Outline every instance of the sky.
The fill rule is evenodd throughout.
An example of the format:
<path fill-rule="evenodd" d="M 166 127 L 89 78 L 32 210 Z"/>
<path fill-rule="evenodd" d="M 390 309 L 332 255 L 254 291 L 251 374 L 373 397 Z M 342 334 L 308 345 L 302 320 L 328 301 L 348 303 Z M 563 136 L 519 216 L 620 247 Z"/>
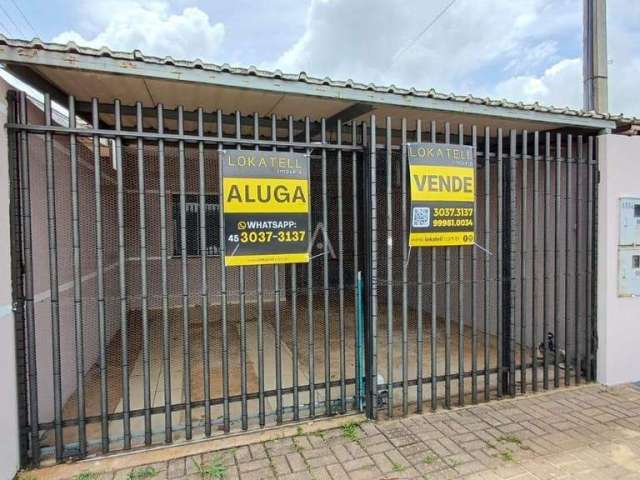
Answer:
<path fill-rule="evenodd" d="M 7 36 L 65 43 L 71 41 L 84 45 L 128 51 L 138 49 L 145 54 L 180 59 L 199 59 L 213 63 L 281 70 L 288 73 L 304 72 L 314 76 L 419 89 L 434 89 L 438 91 L 578 108 L 582 107 L 582 0 L 455 0 L 448 9 L 451 0 L 215 0 L 147 0 L 0 0 L 0 31 Z M 640 116 L 640 0 L 607 0 L 610 112 Z"/>

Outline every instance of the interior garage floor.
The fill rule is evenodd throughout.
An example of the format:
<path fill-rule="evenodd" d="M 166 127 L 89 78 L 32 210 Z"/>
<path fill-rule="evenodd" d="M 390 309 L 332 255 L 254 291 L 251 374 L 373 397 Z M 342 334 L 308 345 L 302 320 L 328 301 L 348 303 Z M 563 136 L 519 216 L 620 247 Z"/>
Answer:
<path fill-rule="evenodd" d="M 315 295 L 312 331 L 307 318 L 307 307 L 304 297 L 298 298 L 297 331 L 298 353 L 298 385 L 309 385 L 310 332 L 313 332 L 313 352 L 315 384 L 324 382 L 325 352 L 324 336 L 325 332 L 322 295 Z M 140 312 L 131 312 L 129 333 L 129 366 L 130 410 L 144 409 L 143 352 Z M 150 341 L 149 346 L 151 407 L 163 407 L 165 401 L 162 338 L 162 311 L 152 309 L 149 313 Z M 174 405 L 184 403 L 182 309 L 170 309 L 170 356 L 171 400 Z M 201 308 L 193 305 L 190 309 L 189 339 L 191 374 L 191 401 L 204 400 Z M 210 398 L 217 399 L 222 396 L 222 331 L 219 305 L 209 307 L 209 326 Z M 228 304 L 229 394 L 235 397 L 241 395 L 241 329 L 238 304 Z M 260 374 L 259 367 L 257 309 L 255 303 L 246 302 L 246 340 L 247 394 L 256 393 L 259 389 Z M 353 408 L 355 368 L 355 313 L 352 291 L 345 294 L 344 316 L 345 332 L 344 339 L 347 403 L 348 410 Z M 264 373 L 264 390 L 276 389 L 276 329 L 273 303 L 265 301 L 263 311 Z M 110 415 L 122 412 L 122 371 L 120 335 L 116 334 L 108 347 L 108 407 Z M 282 301 L 281 305 L 282 365 L 282 388 L 292 387 L 294 339 L 290 303 Z M 340 318 L 337 296 L 332 295 L 329 312 L 330 326 L 330 369 L 332 381 L 340 381 Z M 99 365 L 95 364 L 86 375 L 86 415 L 93 416 L 100 415 L 100 380 Z M 402 381 L 402 312 L 399 304 L 393 311 L 393 381 Z M 378 308 L 378 370 L 387 382 L 387 327 L 386 305 L 380 304 Z M 416 312 L 410 309 L 408 317 L 408 378 L 416 379 L 417 345 Z M 431 320 L 428 312 L 423 315 L 424 327 L 423 376 L 431 376 Z M 439 317 L 436 332 L 437 354 L 437 375 L 445 375 L 445 321 Z M 451 374 L 458 374 L 459 330 L 457 323 L 451 325 Z M 90 452 L 100 449 L 101 427 L 99 422 L 91 422 L 86 425 Z M 136 416 L 131 418 L 132 445 L 142 445 L 144 440 L 144 416 Z M 470 373 L 472 362 L 472 328 L 464 326 L 464 371 Z M 185 409 L 176 409 L 172 414 L 174 441 L 184 438 Z M 123 420 L 116 419 L 109 422 L 109 433 L 114 450 L 122 444 Z M 153 441 L 160 443 L 164 440 L 164 412 L 152 414 Z M 203 435 L 204 407 L 193 407 L 192 412 L 194 439 Z M 240 430 L 241 401 L 230 402 L 231 430 Z M 267 424 L 275 424 L 276 396 L 269 396 L 264 400 Z M 258 427 L 258 399 L 249 399 L 248 404 L 249 428 Z M 222 429 L 222 404 L 210 407 L 214 434 Z M 75 394 L 64 404 L 64 419 L 77 419 L 77 402 Z M 484 332 L 478 331 L 477 369 L 484 370 Z M 292 419 L 293 394 L 283 394 L 284 421 Z M 325 392 L 324 387 L 316 388 L 316 415 L 323 415 Z M 299 393 L 301 420 L 308 416 L 309 391 Z M 489 337 L 490 368 L 495 368 L 497 359 L 496 336 Z M 65 443 L 73 443 L 77 436 L 77 426 L 64 428 Z M 452 378 L 451 385 L 452 406 L 458 404 L 458 381 Z M 423 390 L 424 407 L 429 409 L 431 386 L 425 383 Z M 394 390 L 394 407 L 399 408 L 402 403 L 402 388 Z M 484 399 L 484 377 L 478 374 L 478 399 Z M 497 374 L 490 375 L 491 398 L 496 396 Z M 465 402 L 470 403 L 471 377 L 465 379 Z M 44 446 L 53 446 L 53 430 L 44 434 Z M 439 403 L 445 396 L 445 383 L 441 380 L 438 384 Z M 409 403 L 416 402 L 416 385 L 409 387 Z M 340 399 L 340 386 L 333 386 L 331 392 L 333 401 Z M 519 345 L 516 354 L 516 365 L 520 364 Z M 531 368 L 526 375 L 531 383 Z M 553 367 L 548 372 L 553 380 Z M 542 381 L 542 369 L 537 377 Z"/>

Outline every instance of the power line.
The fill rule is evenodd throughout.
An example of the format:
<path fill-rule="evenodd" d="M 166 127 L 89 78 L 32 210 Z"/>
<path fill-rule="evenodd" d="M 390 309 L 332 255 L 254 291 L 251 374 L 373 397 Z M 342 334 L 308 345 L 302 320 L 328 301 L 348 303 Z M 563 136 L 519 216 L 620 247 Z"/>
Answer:
<path fill-rule="evenodd" d="M 11 16 L 1 3 L 0 4 L 0 9 L 5 15 L 18 32 L 18 34 L 24 36 L 24 33 L 20 27 L 16 24 Z"/>
<path fill-rule="evenodd" d="M 395 61 L 404 53 L 410 48 L 431 28 L 448 10 L 455 2 L 457 0 L 451 0 L 449 4 L 447 4 L 425 28 L 405 47 L 394 55 L 393 61 Z"/>
<path fill-rule="evenodd" d="M 33 33 L 37 36 L 37 32 L 24 13 L 17 3 L 16 4 L 15 0 L 11 0 L 11 2 L 15 7 L 23 19 L 24 21 L 29 27 Z"/>

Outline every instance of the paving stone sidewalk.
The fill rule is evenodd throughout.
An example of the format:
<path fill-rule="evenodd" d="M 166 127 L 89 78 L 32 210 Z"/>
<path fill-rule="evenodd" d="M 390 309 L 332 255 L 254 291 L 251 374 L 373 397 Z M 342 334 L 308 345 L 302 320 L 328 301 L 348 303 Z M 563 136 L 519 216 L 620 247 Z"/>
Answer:
<path fill-rule="evenodd" d="M 640 479 L 640 388 L 629 385 L 609 390 L 596 384 L 463 408 L 376 422 L 366 422 L 320 433 L 306 434 L 301 427 L 298 436 L 180 459 L 152 466 L 157 478 L 218 478 L 247 480 L 262 479 L 390 479 L 413 478 L 434 479 L 451 478 L 490 479 Z M 132 471 L 121 471 L 113 474 L 113 479 L 126 479 Z M 211 476 L 203 476 L 199 468 L 206 468 Z"/>

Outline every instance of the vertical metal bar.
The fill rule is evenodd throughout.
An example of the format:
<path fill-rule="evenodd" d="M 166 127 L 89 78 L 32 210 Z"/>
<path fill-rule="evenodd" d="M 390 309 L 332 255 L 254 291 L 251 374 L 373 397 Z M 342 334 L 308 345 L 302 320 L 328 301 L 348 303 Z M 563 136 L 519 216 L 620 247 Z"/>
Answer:
<path fill-rule="evenodd" d="M 102 207 L 102 165 L 100 151 L 100 138 L 95 134 L 92 138 L 93 144 L 94 171 L 95 207 L 96 247 L 96 291 L 98 318 L 99 340 L 100 393 L 101 439 L 101 445 L 102 453 L 108 453 L 109 447 L 108 393 L 107 372 L 107 360 L 106 356 L 107 344 L 104 279 L 104 257 Z M 99 121 L 98 98 L 92 98 L 92 128 L 98 128 Z"/>
<path fill-rule="evenodd" d="M 445 249 L 445 408 L 451 408 L 451 331 L 451 247 L 447 246 Z M 445 143 L 450 144 L 450 123 L 445 121 Z"/>
<path fill-rule="evenodd" d="M 281 296 L 280 287 L 280 269 L 279 265 L 274 265 L 275 312 L 276 334 L 276 405 L 276 415 L 278 424 L 282 423 L 283 408 L 282 389 L 282 345 L 281 323 L 280 300 Z M 273 150 L 276 151 L 275 143 L 277 140 L 277 126 L 275 113 L 273 114 L 271 127 L 272 131 L 272 140 L 274 144 Z"/>
<path fill-rule="evenodd" d="M 371 340 L 370 343 L 371 354 L 370 359 L 370 375 L 369 380 L 371 393 L 370 404 L 373 410 L 371 417 L 377 420 L 377 410 L 375 407 L 377 400 L 377 373 L 378 369 L 377 354 L 377 313 L 378 307 L 377 282 L 378 274 L 377 251 L 377 167 L 377 154 L 376 119 L 375 115 L 371 115 L 370 138 L 370 176 L 369 195 L 371 208 L 370 209 L 370 274 L 368 283 L 369 298 L 365 299 L 369 303 L 370 333 Z"/>
<path fill-rule="evenodd" d="M 33 290 L 33 261 L 32 238 L 31 205 L 30 173 L 29 150 L 29 139 L 27 131 L 23 130 L 20 133 L 20 190 L 22 240 L 24 279 L 24 296 L 26 324 L 28 377 L 29 389 L 29 412 L 30 446 L 31 459 L 34 465 L 38 466 L 40 462 L 39 413 L 36 341 Z M 19 100 L 19 124 L 24 125 L 28 124 L 27 107 L 27 95 L 23 92 L 18 92 Z"/>
<path fill-rule="evenodd" d="M 229 360 L 228 337 L 227 302 L 227 282 L 225 260 L 225 234 L 223 209 L 219 207 L 220 255 L 219 260 L 220 264 L 221 282 L 220 286 L 221 304 L 222 342 L 222 384 L 223 406 L 223 429 L 224 433 L 229 433 L 230 429 L 229 381 Z M 218 196 L 220 205 L 222 205 L 223 185 L 223 142 L 218 143 Z M 217 110 L 216 121 L 217 136 L 221 139 L 223 134 L 222 114 L 222 110 Z"/>
<path fill-rule="evenodd" d="M 29 446 L 28 417 L 29 407 L 27 390 L 28 384 L 27 356 L 29 352 L 26 345 L 26 336 L 28 332 L 25 320 L 25 300 L 23 278 L 24 274 L 23 261 L 22 235 L 21 184 L 21 176 L 19 160 L 20 151 L 18 146 L 20 130 L 9 130 L 7 134 L 9 185 L 10 196 L 9 201 L 9 224 L 11 260 L 10 264 L 11 276 L 11 290 L 14 308 L 14 321 L 16 364 L 18 435 L 19 461 L 21 466 L 29 463 Z M 18 123 L 18 91 L 9 90 L 6 95 L 7 105 L 7 123 L 12 124 Z"/>
<path fill-rule="evenodd" d="M 347 408 L 346 399 L 346 368 L 345 321 L 344 308 L 345 304 L 344 293 L 344 243 L 343 220 L 343 201 L 342 142 L 342 121 L 338 119 L 337 124 L 337 191 L 338 213 L 338 264 L 339 286 L 339 318 L 340 340 L 340 413 L 346 413 Z"/>
<path fill-rule="evenodd" d="M 521 392 L 526 394 L 527 386 L 526 338 L 527 302 L 527 262 L 528 258 L 526 226 L 527 200 L 528 178 L 528 133 L 525 129 L 522 134 L 522 174 L 520 219 L 521 253 L 520 257 L 521 267 L 520 316 L 520 353 L 521 383 Z"/>
<path fill-rule="evenodd" d="M 172 402 L 171 377 L 171 332 L 168 309 L 168 277 L 167 268 L 168 244 L 167 240 L 166 195 L 165 156 L 165 147 L 164 140 L 160 137 L 158 144 L 159 187 L 161 261 L 162 306 L 163 354 L 164 406 L 165 443 L 172 443 L 172 417 L 171 406 Z M 164 131 L 164 116 L 162 104 L 157 104 L 157 113 L 158 133 L 162 135 Z"/>
<path fill-rule="evenodd" d="M 239 266 L 240 322 L 241 378 L 241 426 L 242 430 L 248 430 L 248 413 L 247 380 L 246 320 L 246 302 L 245 279 L 245 270 L 243 266 Z M 241 147 L 240 141 L 241 139 L 241 113 L 236 110 L 235 117 L 236 149 L 240 151 Z"/>
<path fill-rule="evenodd" d="M 504 245 L 503 238 L 503 133 L 502 128 L 498 128 L 497 163 L 497 263 L 496 282 L 497 300 L 496 304 L 497 310 L 497 338 L 496 342 L 497 346 L 497 366 L 498 370 L 497 381 L 497 393 L 500 398 L 504 394 L 503 376 L 504 372 L 503 351 L 503 280 L 503 249 Z"/>
<path fill-rule="evenodd" d="M 257 339 L 258 361 L 258 393 L 259 427 L 265 427 L 265 397 L 264 393 L 265 387 L 264 341 L 263 321 L 263 303 L 264 299 L 263 288 L 263 276 L 262 265 L 256 266 L 257 308 Z M 277 396 L 277 403 L 276 414 L 278 423 L 281 423 L 281 401 L 279 377 L 280 371 L 279 341 L 280 337 L 280 327 L 278 318 L 275 335 L 276 368 L 277 372 L 276 376 Z M 254 113 L 253 117 L 253 121 L 254 140 L 260 140 L 259 127 L 259 118 L 258 113 Z M 259 153 L 259 146 L 256 144 L 255 150 Z"/>
<path fill-rule="evenodd" d="M 407 253 L 405 229 L 406 231 L 406 195 L 402 199 L 402 227 L 403 231 L 402 254 L 402 273 L 403 277 L 402 288 L 402 361 L 403 383 L 403 394 L 402 398 L 403 402 L 403 416 L 408 415 L 409 381 L 409 370 L 408 363 L 409 359 L 408 344 L 408 310 L 406 284 L 406 269 L 407 271 L 406 259 Z M 406 119 L 402 118 L 401 122 L 403 137 L 401 156 L 402 165 L 404 168 L 404 156 L 406 152 Z M 387 128 L 388 146 L 388 154 L 391 159 L 392 135 L 391 124 L 391 120 L 388 116 Z M 422 298 L 420 297 L 418 306 L 421 318 L 422 306 Z M 391 183 L 392 181 L 393 170 L 391 168 L 387 181 Z M 421 290 L 422 277 L 417 279 L 419 284 L 418 288 Z M 391 246 L 393 243 L 393 228 L 391 234 Z M 392 224 L 393 213 L 388 221 Z M 403 182 L 402 189 L 406 188 Z M 393 191 L 391 198 L 393 201 Z M 420 387 L 422 382 L 419 382 Z M 418 336 L 421 334 L 417 332 Z"/>
<path fill-rule="evenodd" d="M 385 128 L 386 182 L 386 242 L 387 248 L 386 255 L 387 279 L 386 277 L 387 289 L 387 303 L 386 307 L 387 311 L 387 382 L 388 396 L 387 409 L 389 417 L 393 416 L 394 400 L 394 391 L 393 380 L 394 376 L 393 347 L 393 219 L 392 169 L 391 134 L 391 118 L 387 115 Z M 403 381 L 407 371 L 403 369 Z M 404 348 L 404 327 L 403 329 L 403 350 Z"/>
<path fill-rule="evenodd" d="M 549 326 L 548 321 L 548 288 L 550 281 L 548 263 L 549 246 L 548 233 L 550 210 L 551 184 L 550 176 L 551 166 L 551 141 L 550 132 L 546 132 L 545 137 L 545 196 L 543 222 L 544 226 L 543 255 L 543 343 L 543 387 L 545 390 L 549 388 L 548 355 L 548 330 Z"/>
<path fill-rule="evenodd" d="M 575 161 L 576 165 L 575 172 L 576 172 L 575 189 L 576 193 L 575 206 L 575 257 L 574 286 L 574 319 L 575 381 L 576 385 L 580 384 L 581 380 L 581 371 L 582 366 L 580 354 L 580 324 L 579 319 L 580 293 L 580 282 L 582 276 L 580 272 L 580 252 L 581 244 L 580 240 L 581 236 L 580 230 L 581 226 L 580 218 L 581 212 L 580 208 L 583 204 L 582 192 L 580 179 L 581 175 L 580 168 L 580 164 L 584 163 L 584 155 L 583 138 L 580 134 L 577 139 L 577 156 Z"/>
<path fill-rule="evenodd" d="M 569 267 L 570 249 L 569 245 L 570 229 L 570 211 L 569 204 L 572 199 L 571 182 L 571 163 L 573 162 L 572 139 L 572 134 L 567 134 L 566 161 L 565 196 L 565 253 L 564 288 L 564 325 L 565 343 L 564 347 L 565 351 L 565 369 L 564 373 L 565 386 L 569 386 L 571 377 L 569 373 L 570 364 L 569 317 L 568 319 L 569 301 L 569 291 L 570 287 L 569 280 Z M 577 302 L 574 307 L 577 308 Z"/>
<path fill-rule="evenodd" d="M 324 320 L 324 371 L 325 393 L 325 415 L 332 415 L 331 400 L 331 354 L 330 339 L 331 331 L 329 311 L 329 273 L 328 258 L 329 254 L 328 245 L 329 240 L 328 231 L 328 214 L 327 181 L 327 158 L 326 149 L 322 148 L 321 154 L 322 182 L 322 190 L 323 238 L 323 296 L 324 306 L 323 310 Z M 321 120 L 321 140 L 322 144 L 326 144 L 326 121 L 323 117 Z"/>
<path fill-rule="evenodd" d="M 128 328 L 128 311 L 126 281 L 126 258 L 125 235 L 124 196 L 124 178 L 122 152 L 121 123 L 121 116 L 120 101 L 116 99 L 114 105 L 116 140 L 116 147 L 117 199 L 118 234 L 119 293 L 120 299 L 121 341 L 122 373 L 123 435 L 124 450 L 131 449 L 130 410 L 129 381 L 129 368 L 128 341 L 129 337 Z"/>
<path fill-rule="evenodd" d="M 464 330 L 465 326 L 464 319 L 464 247 L 460 246 L 458 248 L 458 389 L 459 405 L 464 406 L 464 355 Z M 464 145 L 464 128 L 463 124 L 459 124 L 458 129 L 458 140 L 460 145 Z"/>
<path fill-rule="evenodd" d="M 517 254 L 517 216 L 516 203 L 517 181 L 517 167 L 516 163 L 517 147 L 517 133 L 515 129 L 510 129 L 510 141 L 509 164 L 510 169 L 508 182 L 510 199 L 509 206 L 509 228 L 508 232 L 509 250 L 508 262 L 509 288 L 509 350 L 505 356 L 509 366 L 509 381 L 508 383 L 509 393 L 512 397 L 516 395 L 516 327 L 518 311 L 517 306 L 517 291 L 518 287 L 517 278 L 516 260 Z"/>
<path fill-rule="evenodd" d="M 560 267 L 560 204 L 561 196 L 560 192 L 561 182 L 561 133 L 556 133 L 556 149 L 555 153 L 556 169 L 555 188 L 554 241 L 554 304 L 553 308 L 555 349 L 554 356 L 554 387 L 558 388 L 560 384 L 559 350 L 560 313 L 559 308 L 559 304 L 561 296 Z"/>
<path fill-rule="evenodd" d="M 144 145 L 142 138 L 137 138 L 137 162 L 138 184 L 139 220 L 140 264 L 141 288 L 142 331 L 143 335 L 143 391 L 144 413 L 145 445 L 150 445 L 152 440 L 151 409 L 149 346 L 148 298 L 147 271 L 147 251 L 146 242 L 147 238 L 146 225 L 145 186 Z M 136 121 L 138 134 L 143 132 L 142 103 L 136 102 Z"/>
<path fill-rule="evenodd" d="M 491 362 L 490 353 L 490 298 L 491 294 L 490 281 L 490 257 L 485 252 L 484 261 L 484 309 L 483 313 L 484 333 L 484 397 L 485 401 L 490 401 L 490 366 Z M 485 216 L 485 227 L 484 236 L 485 248 L 490 249 L 491 231 L 491 204 L 490 200 L 491 182 L 491 136 L 490 127 L 485 127 L 484 148 L 484 162 L 485 174 L 484 178 Z"/>
<path fill-rule="evenodd" d="M 51 291 L 50 303 L 52 327 L 52 353 L 54 401 L 55 444 L 56 460 L 61 460 L 63 455 L 62 418 L 62 399 L 60 345 L 59 301 L 57 235 L 56 218 L 54 158 L 52 132 L 46 132 L 45 137 L 47 184 L 47 203 L 50 287 Z M 48 127 L 52 124 L 51 115 L 51 102 L 49 94 L 45 94 L 44 98 L 45 104 L 45 123 Z"/>
<path fill-rule="evenodd" d="M 205 436 L 209 437 L 211 434 L 211 404 L 209 342 L 209 308 L 207 260 L 207 248 L 206 197 L 205 166 L 204 144 L 201 140 L 198 144 L 199 201 L 200 245 L 201 267 L 201 313 L 203 333 L 202 343 L 203 367 L 204 409 Z M 200 137 L 204 136 L 204 126 L 203 109 L 199 107 L 197 111 L 198 133 Z"/>
<path fill-rule="evenodd" d="M 353 234 L 352 238 L 353 246 L 354 296 L 354 306 L 359 306 L 360 302 L 359 290 L 357 286 L 360 283 L 358 279 L 360 274 L 359 265 L 359 227 L 358 204 L 358 174 L 357 153 L 354 149 L 351 156 L 352 164 L 352 216 Z M 360 363 L 360 350 L 363 345 L 359 341 L 359 332 L 357 328 L 354 335 L 355 341 L 354 349 L 356 358 L 355 365 L 355 376 L 356 380 L 355 387 L 356 405 L 361 405 L 361 400 L 364 393 L 359 390 L 362 383 L 362 377 L 361 372 L 363 367 Z M 351 121 L 351 142 L 354 147 L 357 145 L 357 126 L 355 121 Z M 359 310 L 354 307 L 354 315 L 359 315 Z M 359 322 L 356 321 L 356 327 Z"/>
<path fill-rule="evenodd" d="M 401 121 L 401 197 L 402 219 L 402 305 L 403 327 L 408 323 L 408 255 L 407 192 L 406 188 L 407 174 L 407 119 L 403 117 Z M 422 275 L 421 269 L 417 279 L 417 330 L 416 357 L 417 367 L 416 371 L 417 375 L 416 406 L 417 412 L 422 412 L 423 385 L 423 334 Z M 404 370 L 404 379 L 407 390 L 403 390 L 403 414 L 408 415 L 408 368 Z M 402 350 L 408 366 L 408 337 L 406 348 Z"/>
<path fill-rule="evenodd" d="M 437 336 L 437 252 L 436 247 L 430 247 L 431 261 L 431 326 L 430 339 L 431 381 L 431 408 L 434 412 L 437 408 L 437 383 L 438 379 L 437 370 L 437 349 L 438 347 Z M 430 127 L 431 142 L 436 143 L 436 122 L 431 120 Z M 417 143 L 421 143 L 421 120 L 418 118 L 416 126 L 416 139 Z M 422 249 L 418 247 L 418 253 L 417 268 L 420 275 L 422 275 Z"/>
<path fill-rule="evenodd" d="M 76 135 L 70 132 L 69 137 L 69 151 L 71 175 L 71 206 L 72 228 L 73 274 L 73 291 L 75 346 L 76 380 L 78 427 L 78 440 L 80 456 L 86 456 L 86 438 L 84 364 L 84 351 L 82 285 L 80 231 L 79 195 L 78 188 L 78 165 Z M 75 128 L 76 124 L 75 113 L 75 100 L 73 96 L 69 96 L 68 103 L 68 122 L 69 128 Z"/>
<path fill-rule="evenodd" d="M 538 227 L 538 219 L 539 205 L 538 195 L 539 193 L 539 133 L 537 130 L 534 134 L 533 171 L 533 201 L 531 210 L 532 226 L 532 243 L 533 249 L 531 277 L 532 281 L 531 324 L 531 346 L 532 368 L 532 388 L 533 392 L 538 392 L 538 377 L 537 324 L 537 297 L 538 293 L 537 260 L 539 256 Z"/>
<path fill-rule="evenodd" d="M 291 300 L 292 304 L 291 308 L 292 316 L 292 374 L 293 400 L 293 421 L 299 421 L 299 378 L 298 374 L 299 370 L 298 357 L 298 318 L 297 297 L 298 293 L 297 288 L 297 266 L 295 263 L 291 265 Z M 288 116 L 288 142 L 294 142 L 293 116 Z M 293 147 L 290 147 L 290 152 L 294 151 Z"/>
<path fill-rule="evenodd" d="M 313 261 L 310 257 L 307 267 L 307 311 L 308 333 L 309 385 L 309 414 L 310 418 L 315 418 L 315 362 L 314 339 L 313 297 Z M 309 117 L 305 117 L 305 143 L 310 144 L 310 122 Z M 309 226 L 313 229 L 311 210 L 309 213 Z M 310 158 L 311 153 L 311 149 L 307 148 L 306 153 Z M 309 248 L 312 249 L 314 245 L 310 244 Z M 311 168 L 311 158 L 310 160 L 310 170 Z"/>
<path fill-rule="evenodd" d="M 587 201 L 587 248 L 585 261 L 586 275 L 586 304 L 587 308 L 586 315 L 585 342 L 585 373 L 587 382 L 593 381 L 592 373 L 594 361 L 592 359 L 592 345 L 597 318 L 597 297 L 596 293 L 597 281 L 597 235 L 598 213 L 598 182 L 597 178 L 599 173 L 597 159 L 594 158 L 594 138 L 589 135 L 587 159 L 588 164 Z"/>
<path fill-rule="evenodd" d="M 184 141 L 180 140 L 178 144 L 179 152 L 179 182 L 180 208 L 181 262 L 182 290 L 182 317 L 183 323 L 182 327 L 183 367 L 183 384 L 185 407 L 185 436 L 187 440 L 192 438 L 191 388 L 190 359 L 191 345 L 190 341 L 189 298 L 187 244 L 186 209 L 186 179 L 185 152 Z M 183 105 L 178 105 L 178 132 L 180 136 L 184 135 L 184 114 Z"/>
<path fill-rule="evenodd" d="M 471 346 L 472 364 L 471 368 L 472 374 L 472 403 L 475 404 L 478 402 L 477 393 L 477 353 L 478 355 L 477 346 L 478 327 L 477 322 L 477 281 L 476 277 L 477 271 L 477 250 L 475 244 L 470 247 L 472 251 L 471 278 L 471 304 L 470 308 L 472 328 L 472 342 Z M 476 156 L 477 148 L 477 128 L 474 124 L 472 127 L 472 144 L 474 157 Z M 477 205 L 474 204 L 473 222 L 474 228 L 477 228 L 477 214 L 476 216 Z M 477 158 L 476 158 L 476 169 L 473 176 L 477 176 Z"/>

